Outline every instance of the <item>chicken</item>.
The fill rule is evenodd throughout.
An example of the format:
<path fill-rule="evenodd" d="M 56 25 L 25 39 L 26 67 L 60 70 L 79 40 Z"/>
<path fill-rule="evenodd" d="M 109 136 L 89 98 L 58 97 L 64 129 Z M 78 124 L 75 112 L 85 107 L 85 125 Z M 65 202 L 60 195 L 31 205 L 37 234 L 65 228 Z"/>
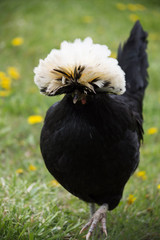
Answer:
<path fill-rule="evenodd" d="M 60 50 L 53 49 L 45 60 L 40 60 L 38 67 L 34 69 L 35 75 L 35 82 L 43 94 L 50 96 L 65 94 L 62 100 L 51 106 L 47 112 L 43 128 L 41 133 L 40 144 L 41 152 L 47 168 L 49 171 L 61 185 L 71 193 L 84 201 L 91 203 L 92 209 L 95 203 L 101 206 L 93 215 L 88 223 L 82 228 L 81 232 L 90 227 L 85 239 L 89 239 L 92 234 L 97 223 L 101 222 L 103 231 L 107 236 L 106 221 L 106 215 L 107 211 L 113 210 L 119 203 L 122 197 L 124 187 L 130 177 L 137 168 L 139 161 L 139 153 L 140 143 L 143 137 L 143 131 L 142 124 L 143 120 L 142 113 L 142 103 L 145 89 L 147 85 L 147 70 L 148 64 L 146 51 L 147 41 L 147 33 L 143 30 L 139 21 L 137 21 L 134 26 L 126 43 L 118 48 L 118 61 L 110 57 L 110 51 L 107 46 L 92 43 L 92 38 L 87 38 L 83 41 L 76 39 L 73 43 L 63 42 Z"/>

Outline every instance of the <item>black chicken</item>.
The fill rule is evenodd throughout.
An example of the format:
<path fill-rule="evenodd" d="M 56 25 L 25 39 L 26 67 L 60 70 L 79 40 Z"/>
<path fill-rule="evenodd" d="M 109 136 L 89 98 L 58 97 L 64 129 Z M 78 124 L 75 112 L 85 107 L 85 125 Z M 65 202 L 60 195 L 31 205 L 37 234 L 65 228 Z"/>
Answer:
<path fill-rule="evenodd" d="M 50 173 L 56 178 L 58 182 L 72 194 L 89 203 L 95 203 L 102 206 L 95 212 L 91 219 L 83 228 L 81 232 L 85 229 L 90 226 L 86 239 L 89 239 L 96 225 L 100 221 L 102 224 L 103 231 L 107 236 L 106 223 L 106 212 L 115 208 L 122 197 L 124 186 L 137 167 L 139 162 L 139 154 L 140 142 L 143 138 L 142 117 L 142 103 L 145 89 L 147 85 L 147 55 L 145 51 L 147 43 L 147 33 L 144 32 L 139 21 L 137 21 L 132 30 L 129 38 L 122 48 L 120 45 L 118 52 L 118 61 L 108 57 L 110 53 L 107 47 L 92 43 L 92 39 L 88 38 L 83 41 L 79 39 L 73 43 L 63 42 L 61 46 L 61 50 L 53 50 L 45 60 L 41 60 L 39 65 L 35 70 L 35 81 L 42 93 L 50 96 L 65 93 L 64 99 L 50 107 L 47 112 L 44 125 L 41 134 L 40 145 L 43 158 Z"/>

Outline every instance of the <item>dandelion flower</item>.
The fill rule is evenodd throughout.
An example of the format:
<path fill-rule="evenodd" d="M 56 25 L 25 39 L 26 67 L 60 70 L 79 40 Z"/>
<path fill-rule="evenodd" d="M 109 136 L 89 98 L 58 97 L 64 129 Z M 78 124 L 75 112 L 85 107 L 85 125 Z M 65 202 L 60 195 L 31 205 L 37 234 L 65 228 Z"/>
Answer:
<path fill-rule="evenodd" d="M 142 11 L 146 9 L 146 7 L 144 5 L 140 4 L 136 4 L 137 8 L 137 10 L 138 10 Z"/>
<path fill-rule="evenodd" d="M 10 90 L 11 88 L 11 79 L 5 75 L 2 77 L 0 77 L 0 86 L 5 89 Z"/>
<path fill-rule="evenodd" d="M 18 174 L 21 174 L 25 171 L 21 168 L 20 168 L 16 170 L 17 175 Z"/>
<path fill-rule="evenodd" d="M 22 37 L 17 37 L 15 38 L 11 41 L 12 46 L 13 45 L 14 46 L 18 46 L 22 45 L 24 41 Z"/>
<path fill-rule="evenodd" d="M 160 34 L 158 33 L 153 32 L 149 34 L 149 39 L 153 41 L 157 41 L 160 40 Z"/>
<path fill-rule="evenodd" d="M 140 4 L 136 4 L 137 8 L 137 10 L 142 11 L 146 10 L 146 7 L 144 5 Z"/>
<path fill-rule="evenodd" d="M 9 76 L 16 80 L 18 80 L 20 77 L 20 75 L 17 69 L 18 68 L 12 67 L 8 67 L 7 71 L 8 71 Z"/>
<path fill-rule="evenodd" d="M 130 14 L 129 17 L 132 22 L 134 22 L 140 19 L 139 18 L 136 14 Z"/>
<path fill-rule="evenodd" d="M 137 177 L 143 180 L 146 180 L 147 179 L 146 172 L 144 171 L 138 171 L 136 174 Z"/>
<path fill-rule="evenodd" d="M 117 57 L 117 53 L 116 52 L 112 52 L 110 56 L 110 57 L 115 58 Z"/>
<path fill-rule="evenodd" d="M 127 204 L 129 205 L 133 204 L 136 199 L 137 198 L 133 196 L 135 195 L 129 194 L 129 197 L 127 199 Z"/>
<path fill-rule="evenodd" d="M 50 183 L 50 185 L 55 187 L 59 187 L 60 185 L 56 180 L 52 180 Z"/>
<path fill-rule="evenodd" d="M 136 4 L 128 4 L 127 7 L 130 11 L 137 11 L 137 7 Z"/>
<path fill-rule="evenodd" d="M 116 6 L 118 10 L 122 11 L 126 9 L 127 7 L 125 4 L 121 3 L 117 3 Z"/>
<path fill-rule="evenodd" d="M 158 184 L 157 189 L 159 189 L 160 191 L 160 184 Z"/>
<path fill-rule="evenodd" d="M 11 81 L 7 79 L 5 81 L 4 79 L 1 83 L 1 87 L 8 90 L 11 88 Z"/>
<path fill-rule="evenodd" d="M 142 11 L 146 9 L 147 8 L 143 5 L 139 4 L 128 4 L 127 7 L 130 11 Z"/>
<path fill-rule="evenodd" d="M 1 71 L 0 72 L 0 79 L 6 76 L 6 73 Z"/>
<path fill-rule="evenodd" d="M 33 164 L 29 165 L 29 169 L 28 167 L 29 171 L 36 171 L 38 169 L 33 165 L 31 165 Z"/>
<path fill-rule="evenodd" d="M 152 135 L 157 133 L 158 132 L 158 128 L 154 127 L 150 128 L 149 128 L 147 132 L 149 135 Z"/>
<path fill-rule="evenodd" d="M 39 115 L 32 115 L 28 117 L 28 123 L 32 125 L 33 124 L 39 123 L 43 121 L 43 117 Z"/>
<path fill-rule="evenodd" d="M 93 21 L 93 17 L 91 16 L 84 16 L 82 20 L 83 20 L 84 23 L 92 23 Z"/>
<path fill-rule="evenodd" d="M 9 96 L 11 92 L 7 90 L 1 90 L 0 93 L 0 97 L 5 97 Z"/>

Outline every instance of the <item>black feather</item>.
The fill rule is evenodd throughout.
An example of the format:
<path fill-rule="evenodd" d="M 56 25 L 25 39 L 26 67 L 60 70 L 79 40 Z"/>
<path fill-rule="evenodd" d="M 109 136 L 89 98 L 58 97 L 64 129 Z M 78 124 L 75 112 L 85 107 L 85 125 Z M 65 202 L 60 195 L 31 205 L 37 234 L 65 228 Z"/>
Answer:
<path fill-rule="evenodd" d="M 144 92 L 144 90 L 148 84 L 147 79 L 148 75 L 147 71 L 148 63 L 146 50 L 147 42 L 147 35 L 148 35 L 143 29 L 139 21 L 137 21 L 134 26 L 131 32 L 130 36 L 127 41 L 122 48 L 120 44 L 118 51 L 118 60 L 119 64 L 126 74 L 127 84 L 127 92 L 135 93 L 136 92 L 140 90 Z"/>

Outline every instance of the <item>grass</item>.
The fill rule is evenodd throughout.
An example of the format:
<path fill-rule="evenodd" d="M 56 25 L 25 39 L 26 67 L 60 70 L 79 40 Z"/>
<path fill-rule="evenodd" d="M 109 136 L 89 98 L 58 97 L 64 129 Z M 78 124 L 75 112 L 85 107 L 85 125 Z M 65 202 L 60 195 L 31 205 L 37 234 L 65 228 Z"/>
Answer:
<path fill-rule="evenodd" d="M 26 121 L 30 115 L 40 115 L 44 118 L 46 110 L 59 98 L 50 98 L 40 95 L 38 90 L 33 81 L 33 68 L 38 65 L 38 59 L 46 57 L 52 48 L 58 48 L 61 41 L 65 39 L 71 41 L 78 37 L 83 38 L 90 35 L 96 42 L 107 45 L 115 53 L 119 43 L 125 41 L 133 24 L 133 20 L 138 16 L 144 28 L 150 33 L 148 53 L 150 66 L 149 70 L 150 80 L 144 103 L 144 126 L 145 132 L 143 145 L 141 149 L 141 161 L 138 171 L 145 171 L 147 178 L 143 180 L 135 175 L 132 176 L 125 189 L 122 201 L 116 209 L 108 214 L 107 222 L 109 239 L 128 240 L 160 240 L 160 191 L 157 187 L 160 182 L 160 149 L 159 145 L 160 139 L 160 116 L 159 112 L 160 106 L 159 56 L 160 49 L 159 45 L 160 35 L 159 31 L 160 17 L 160 9 L 159 2 L 146 0 L 130 2 L 129 0 L 124 0 L 122 4 L 139 3 L 146 7 L 143 11 L 138 10 L 134 11 L 128 9 L 120 10 L 115 6 L 119 1 L 92 0 L 84 1 L 49 0 L 43 1 L 33 0 L 27 2 L 23 0 L 9 0 L 0 2 L 0 27 L 1 31 L 0 38 L 0 71 L 6 72 L 8 67 L 12 66 L 17 68 L 21 76 L 19 80 L 12 79 L 11 92 L 8 96 L 0 98 L 0 195 L 0 239 L 7 240 L 35 240 L 84 239 L 84 234 L 79 235 L 79 230 L 89 217 L 88 205 L 65 191 L 62 187 L 51 184 L 52 178 L 45 167 L 39 149 L 39 137 L 42 123 L 31 125 Z M 21 37 L 25 40 L 22 45 L 16 47 L 11 45 L 11 40 L 16 37 Z M 136 198 L 132 205 L 127 204 L 128 194 L 133 194 Z M 159 132 L 152 135 L 147 134 L 148 129 L 152 127 L 158 128 Z M 23 173 L 16 173 L 17 169 L 22 169 Z M 31 170 L 30 164 L 36 167 Z"/>

